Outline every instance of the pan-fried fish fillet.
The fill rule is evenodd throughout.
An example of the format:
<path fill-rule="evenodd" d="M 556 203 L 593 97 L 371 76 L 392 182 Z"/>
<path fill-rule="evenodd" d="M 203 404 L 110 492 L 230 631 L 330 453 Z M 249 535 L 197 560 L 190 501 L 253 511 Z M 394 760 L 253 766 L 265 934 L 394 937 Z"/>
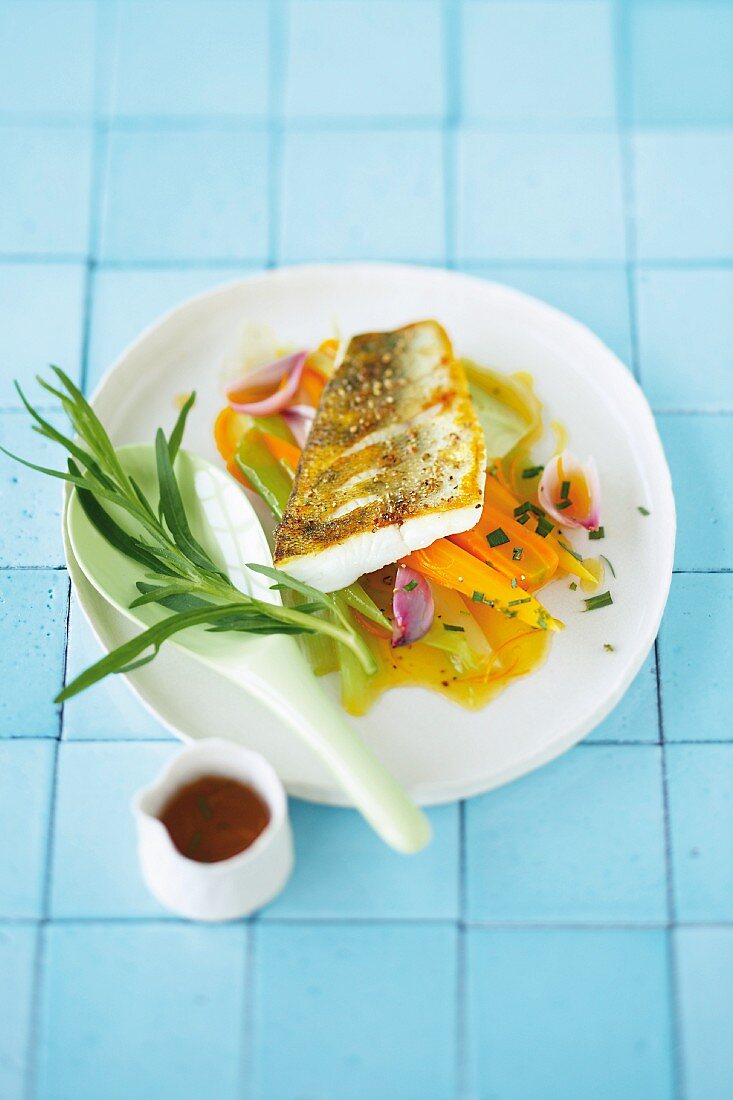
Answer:
<path fill-rule="evenodd" d="M 286 511 L 275 536 L 275 564 L 295 577 L 325 591 L 333 591 L 442 537 L 471 529 L 481 516 L 486 462 L 484 436 L 471 401 L 463 368 L 455 361 L 449 337 L 436 321 L 423 321 L 392 332 L 358 335 L 351 340 L 342 364 L 326 386 L 298 469 Z"/>

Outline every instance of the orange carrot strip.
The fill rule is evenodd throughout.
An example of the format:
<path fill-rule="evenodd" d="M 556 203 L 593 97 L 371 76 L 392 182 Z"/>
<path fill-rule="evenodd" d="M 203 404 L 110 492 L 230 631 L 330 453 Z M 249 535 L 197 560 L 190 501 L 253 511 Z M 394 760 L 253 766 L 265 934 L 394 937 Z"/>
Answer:
<path fill-rule="evenodd" d="M 268 448 L 273 457 L 279 460 L 284 460 L 294 471 L 298 464 L 302 451 L 296 446 L 272 434 L 263 432 L 263 437 Z"/>
<path fill-rule="evenodd" d="M 512 587 L 508 580 L 497 571 L 462 548 L 445 539 L 439 539 L 426 549 L 414 551 L 401 561 L 444 587 L 458 591 L 472 599 L 477 593 L 509 617 L 516 618 L 532 627 L 555 630 L 561 627 L 534 597 Z"/>

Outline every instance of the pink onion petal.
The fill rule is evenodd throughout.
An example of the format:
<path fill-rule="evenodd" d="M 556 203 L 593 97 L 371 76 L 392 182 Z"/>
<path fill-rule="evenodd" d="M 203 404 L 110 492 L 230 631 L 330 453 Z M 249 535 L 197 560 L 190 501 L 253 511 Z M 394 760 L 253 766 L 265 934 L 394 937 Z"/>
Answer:
<path fill-rule="evenodd" d="M 558 525 L 566 527 L 582 527 L 588 530 L 596 530 L 600 524 L 601 496 L 599 477 L 594 459 L 590 456 L 584 465 L 569 451 L 564 451 L 551 459 L 545 467 L 538 488 L 538 497 L 540 505 Z M 584 478 L 587 486 L 589 499 L 589 509 L 586 515 L 579 515 L 573 506 L 566 509 L 558 508 L 563 481 L 572 481 L 580 477 Z"/>
<path fill-rule="evenodd" d="M 311 406 L 298 404 L 291 406 L 284 410 L 282 414 L 301 449 L 303 450 L 315 417 L 315 409 Z"/>
<path fill-rule="evenodd" d="M 393 648 L 419 640 L 427 633 L 432 625 L 434 616 L 434 602 L 431 588 L 425 577 L 408 566 L 400 565 L 397 570 L 393 595 L 393 604 L 394 624 L 391 644 Z"/>
<path fill-rule="evenodd" d="M 297 392 L 308 352 L 300 351 L 264 366 L 257 368 L 227 387 L 226 393 L 229 404 L 234 411 L 255 416 L 265 416 L 280 412 L 288 405 Z M 276 384 L 287 375 L 287 384 L 269 396 L 258 401 L 246 402 L 237 401 L 233 396 L 239 391 L 269 384 Z"/>

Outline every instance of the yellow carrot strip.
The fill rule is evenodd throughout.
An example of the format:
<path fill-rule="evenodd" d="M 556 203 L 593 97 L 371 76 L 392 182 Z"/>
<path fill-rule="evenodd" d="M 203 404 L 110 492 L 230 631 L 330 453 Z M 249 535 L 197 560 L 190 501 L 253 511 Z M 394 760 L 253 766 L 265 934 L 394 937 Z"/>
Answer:
<path fill-rule="evenodd" d="M 482 598 L 510 618 L 517 618 L 528 625 L 538 629 L 556 630 L 562 628 L 562 624 L 552 618 L 543 606 L 536 599 L 519 588 L 515 588 L 497 571 L 460 547 L 444 539 L 440 539 L 427 548 L 415 551 L 401 561 L 435 582 L 477 601 Z"/>

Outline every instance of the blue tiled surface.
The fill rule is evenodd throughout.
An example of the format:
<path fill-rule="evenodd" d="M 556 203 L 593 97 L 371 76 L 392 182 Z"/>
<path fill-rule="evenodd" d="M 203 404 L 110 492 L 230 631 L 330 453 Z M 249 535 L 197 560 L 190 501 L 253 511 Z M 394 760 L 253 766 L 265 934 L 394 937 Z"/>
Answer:
<path fill-rule="evenodd" d="M 283 263 L 309 259 L 342 260 L 354 257 L 434 261 L 445 256 L 445 240 L 443 219 L 444 187 L 441 167 L 443 148 L 439 130 L 349 130 L 291 131 L 284 136 L 281 181 L 282 192 L 278 258 Z M 399 171 L 385 174 L 385 166 L 399 162 Z M 338 176 L 333 171 L 334 163 L 339 165 Z"/>
<path fill-rule="evenodd" d="M 445 75 L 442 63 L 442 14 L 440 0 L 386 0 L 377 4 L 367 0 L 312 0 L 293 5 L 287 38 L 287 60 L 283 110 L 287 119 L 402 117 L 441 119 L 445 111 Z"/>
<path fill-rule="evenodd" d="M 27 1053 L 32 1022 L 32 1014 L 34 994 L 34 963 L 36 948 L 37 930 L 36 926 L 0 924 L 0 1014 L 3 1020 L 3 1026 L 0 1030 L 0 1094 L 6 1100 L 23 1100 L 25 1088 Z"/>
<path fill-rule="evenodd" d="M 404 859 L 381 843 L 356 812 L 349 810 L 334 810 L 326 816 L 318 806 L 300 801 L 292 803 L 291 811 L 296 847 L 296 865 L 293 876 L 285 890 L 263 914 L 264 918 L 336 919 L 347 918 L 372 919 L 457 919 L 459 915 L 459 808 L 455 804 L 428 811 L 435 836 L 433 843 L 411 862 L 409 877 L 405 875 Z"/>
<path fill-rule="evenodd" d="M 132 1097 L 176 1096 L 182 1100 L 199 1100 L 203 1096 L 234 1100 L 240 1096 L 242 1039 L 237 1023 L 243 1019 L 247 933 L 243 925 L 211 928 L 189 925 L 62 923 L 45 929 L 45 962 L 40 1001 L 37 1083 L 38 1095 L 58 1100 L 128 1100 Z"/>
<path fill-rule="evenodd" d="M 470 921 L 557 921 L 561 922 L 664 921 L 667 912 L 660 750 L 653 746 L 577 747 L 572 753 L 508 787 L 472 800 L 466 807 L 467 875 L 467 916 Z M 634 813 L 623 811 L 633 805 Z"/>
<path fill-rule="evenodd" d="M 51 696 L 99 652 L 69 593 L 59 534 L 60 487 L 0 461 L 0 1019 L 0 1096 L 6 1100 L 146 1100 L 164 1096 L 266 1100 L 727 1100 L 733 1093 L 729 1006 L 733 997 L 733 747 L 730 620 L 733 596 L 733 506 L 729 489 L 733 414 L 733 6 L 725 0 L 52 0 L 0 0 L 0 444 L 52 465 L 61 457 L 30 432 L 10 383 L 17 376 L 37 399 L 33 375 L 54 360 L 91 391 L 113 358 L 160 312 L 208 286 L 278 262 L 367 258 L 446 264 L 516 286 L 565 310 L 592 328 L 637 375 L 652 404 L 671 465 L 678 507 L 677 571 L 659 642 L 619 707 L 576 749 L 533 776 L 464 804 L 430 810 L 436 838 L 428 852 L 409 862 L 381 847 L 356 814 L 293 802 L 297 868 L 284 893 L 252 921 L 225 927 L 190 926 L 162 911 L 141 884 L 128 802 L 177 746 L 119 680 L 57 708 Z"/>
<path fill-rule="evenodd" d="M 4 885 L 0 908 L 0 919 L 41 917 L 43 910 L 46 859 L 46 843 L 48 835 L 55 746 L 49 740 L 0 740 L 0 833 L 13 841 L 0 847 L 0 879 Z M 24 829 L 17 829 L 19 820 L 25 823 Z"/>
<path fill-rule="evenodd" d="M 476 929 L 468 933 L 469 1094 L 482 1100 L 512 1098 L 524 1100 L 618 1100 L 619 1096 L 633 1100 L 672 1100 L 673 1094 L 667 951 L 664 935 L 656 930 L 606 929 L 602 930 Z"/>
<path fill-rule="evenodd" d="M 729 1018 L 730 990 L 733 985 L 733 928 L 685 928 L 677 931 L 676 940 L 681 998 L 681 1037 L 684 1054 L 686 1095 L 689 1100 L 728 1100 L 733 1072 L 733 1047 L 728 1040 L 726 1025 Z"/>
<path fill-rule="evenodd" d="M 108 138 L 105 183 L 105 197 L 101 216 L 100 254 L 104 260 L 125 261 L 228 259 L 261 259 L 267 255 L 267 135 L 249 128 L 205 130 L 195 129 L 145 130 L 112 130 Z"/>
<path fill-rule="evenodd" d="M 254 1019 L 253 1096 L 260 1100 L 277 1100 L 284 1096 L 334 1096 L 344 1100 L 370 1100 L 374 1097 L 398 1096 L 410 1100 L 452 1095 L 455 1085 L 455 1036 L 456 930 L 448 925 L 359 926 L 330 923 L 326 925 L 266 925 L 256 930 L 259 963 L 255 977 Z M 288 1036 L 286 1058 L 281 1046 L 282 1036 Z"/>
<path fill-rule="evenodd" d="M 678 919 L 685 921 L 733 921 L 733 760 L 729 745 L 676 745 L 669 745 L 667 757 L 672 868 L 675 907 Z"/>
<path fill-rule="evenodd" d="M 51 362 L 59 366 L 76 382 L 80 381 L 83 337 L 85 269 L 82 264 L 0 264 L 0 407 L 19 407 L 20 400 L 12 385 L 13 379 L 18 379 L 24 387 L 31 389 L 31 379 Z M 49 404 L 55 400 L 49 396 Z"/>

